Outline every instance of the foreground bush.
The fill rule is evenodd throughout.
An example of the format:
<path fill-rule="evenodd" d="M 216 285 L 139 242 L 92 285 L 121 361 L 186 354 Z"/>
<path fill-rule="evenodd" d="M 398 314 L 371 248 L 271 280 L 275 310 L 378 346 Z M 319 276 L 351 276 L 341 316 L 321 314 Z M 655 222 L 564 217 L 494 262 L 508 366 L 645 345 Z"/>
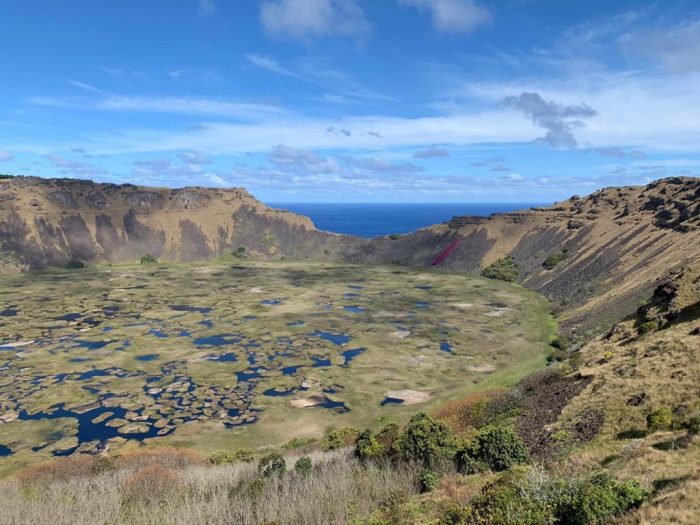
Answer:
<path fill-rule="evenodd" d="M 512 429 L 504 427 L 491 427 L 485 429 L 478 434 L 473 445 L 467 449 L 467 453 L 471 453 L 474 460 L 482 461 L 494 471 L 502 471 L 510 468 L 515 465 L 526 462 L 529 454 L 523 441 Z"/>
<path fill-rule="evenodd" d="M 217 465 L 230 464 L 239 462 L 248 463 L 252 462 L 254 458 L 254 451 L 251 449 L 244 448 L 231 451 L 218 451 L 212 454 L 209 459 L 212 463 Z"/>
<path fill-rule="evenodd" d="M 480 494 L 463 507 L 453 507 L 444 512 L 441 525 L 602 525 L 612 518 L 640 505 L 648 493 L 635 481 L 618 481 L 603 473 L 598 473 L 579 479 L 551 479 L 543 472 L 528 470 L 514 472 L 497 482 L 485 486 Z"/>
<path fill-rule="evenodd" d="M 140 260 L 140 264 L 155 264 L 158 262 L 157 258 L 149 254 L 145 254 L 147 255 L 142 256 Z"/>
<path fill-rule="evenodd" d="M 264 477 L 271 477 L 283 475 L 286 471 L 286 461 L 279 453 L 271 453 L 261 458 L 258 464 L 258 472 Z"/>
<path fill-rule="evenodd" d="M 451 431 L 444 423 L 437 421 L 424 413 L 418 413 L 411 418 L 398 439 L 398 448 L 404 459 L 421 463 L 427 466 L 434 466 L 447 461 L 452 461 L 458 448 L 458 444 Z"/>
<path fill-rule="evenodd" d="M 65 268 L 68 269 L 81 269 L 85 267 L 85 263 L 82 261 L 75 259 L 71 259 L 66 263 Z"/>

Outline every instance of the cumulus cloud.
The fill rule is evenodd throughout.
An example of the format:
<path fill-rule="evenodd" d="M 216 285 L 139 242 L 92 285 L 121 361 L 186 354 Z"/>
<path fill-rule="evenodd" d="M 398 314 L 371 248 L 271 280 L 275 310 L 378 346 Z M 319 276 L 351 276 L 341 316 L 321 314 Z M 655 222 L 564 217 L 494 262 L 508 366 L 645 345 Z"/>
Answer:
<path fill-rule="evenodd" d="M 537 92 L 524 92 L 517 96 L 507 96 L 503 101 L 505 105 L 522 113 L 531 118 L 533 123 L 547 131 L 544 137 L 536 139 L 553 147 L 559 147 L 576 148 L 577 142 L 572 131 L 585 125 L 580 119 L 593 117 L 597 115 L 596 111 L 586 104 L 565 106 L 550 100 L 544 100 Z"/>
<path fill-rule="evenodd" d="M 493 19 L 491 12 L 486 8 L 477 4 L 474 0 L 399 0 L 401 6 L 414 7 L 422 11 L 429 12 L 435 29 L 444 33 L 466 33 L 471 32 L 484 25 L 491 23 Z"/>
<path fill-rule="evenodd" d="M 14 154 L 8 150 L 0 149 L 0 161 L 10 161 L 14 159 Z"/>
<path fill-rule="evenodd" d="M 418 151 L 413 154 L 413 158 L 424 159 L 431 158 L 450 157 L 450 153 L 447 149 L 436 146 L 431 146 L 430 148 L 423 150 Z"/>
<path fill-rule="evenodd" d="M 356 0 L 269 0 L 262 3 L 260 9 L 260 18 L 263 26 L 268 33 L 277 38 L 305 40 L 332 35 L 355 36 L 366 34 L 371 29 L 362 9 Z"/>

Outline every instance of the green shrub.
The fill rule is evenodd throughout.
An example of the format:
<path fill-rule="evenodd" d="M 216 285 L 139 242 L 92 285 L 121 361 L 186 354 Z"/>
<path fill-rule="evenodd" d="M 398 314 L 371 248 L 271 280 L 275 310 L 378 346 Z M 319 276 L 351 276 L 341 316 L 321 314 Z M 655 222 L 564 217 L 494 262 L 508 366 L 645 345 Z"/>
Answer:
<path fill-rule="evenodd" d="M 645 322 L 638 326 L 638 331 L 640 334 L 644 334 L 656 331 L 659 329 L 659 323 L 653 320 Z"/>
<path fill-rule="evenodd" d="M 571 344 L 571 338 L 566 335 L 557 335 L 550 344 L 555 348 L 561 350 L 567 350 Z"/>
<path fill-rule="evenodd" d="M 472 446 L 463 451 L 471 457 L 488 465 L 492 470 L 497 471 L 505 470 L 517 464 L 523 463 L 527 461 L 528 455 L 527 449 L 523 441 L 512 429 L 505 427 L 488 427 L 480 431 L 476 437 Z"/>
<path fill-rule="evenodd" d="M 444 423 L 435 420 L 424 413 L 418 413 L 412 417 L 401 434 L 398 441 L 399 450 L 405 459 L 419 461 L 428 466 L 436 465 L 445 460 L 452 460 L 457 450 L 457 442 L 450 430 Z"/>
<path fill-rule="evenodd" d="M 286 461 L 279 453 L 270 453 L 259 460 L 258 467 L 258 473 L 264 477 L 271 477 L 283 475 L 286 471 Z"/>
<path fill-rule="evenodd" d="M 149 254 L 146 254 L 141 257 L 140 262 L 142 264 L 155 264 L 159 261 L 155 257 Z"/>
<path fill-rule="evenodd" d="M 439 480 L 438 476 L 431 470 L 427 469 L 423 469 L 419 474 L 418 479 L 420 493 L 425 493 L 433 491 L 437 487 Z"/>
<path fill-rule="evenodd" d="M 389 423 L 377 432 L 376 437 L 377 440 L 384 450 L 384 454 L 391 457 L 395 457 L 398 453 L 399 445 L 399 439 L 401 432 L 399 425 L 395 423 Z"/>
<path fill-rule="evenodd" d="M 251 449 L 244 448 L 231 451 L 218 451 L 212 454 L 208 459 L 214 464 L 219 465 L 230 464 L 240 462 L 249 463 L 253 461 L 254 457 L 254 451 Z"/>
<path fill-rule="evenodd" d="M 569 525 L 594 525 L 608 523 L 610 518 L 640 504 L 646 496 L 646 491 L 635 481 L 617 482 L 604 473 L 598 473 L 569 487 L 563 487 L 557 495 L 556 507 L 555 513 L 558 523 L 565 523 Z"/>
<path fill-rule="evenodd" d="M 247 251 L 245 247 L 243 246 L 239 246 L 232 254 L 235 258 L 243 259 L 247 257 Z"/>
<path fill-rule="evenodd" d="M 392 240 L 396 240 L 400 238 L 400 235 L 398 234 L 391 234 L 387 237 Z"/>
<path fill-rule="evenodd" d="M 686 421 L 684 425 L 690 435 L 696 435 L 700 434 L 700 416 L 693 416 Z"/>
<path fill-rule="evenodd" d="M 547 355 L 547 362 L 549 363 L 565 361 L 570 355 L 565 350 L 555 349 Z"/>
<path fill-rule="evenodd" d="M 68 269 L 81 269 L 85 267 L 85 263 L 82 261 L 75 259 L 71 259 L 66 263 L 65 268 Z"/>
<path fill-rule="evenodd" d="M 334 450 L 346 447 L 352 445 L 358 437 L 358 430 L 348 427 L 344 427 L 337 429 L 333 428 L 328 430 L 327 431 L 321 443 L 321 448 L 324 450 Z"/>
<path fill-rule="evenodd" d="M 518 268 L 511 256 L 509 255 L 498 260 L 490 265 L 482 271 L 482 276 L 492 279 L 501 280 L 509 282 L 514 282 L 518 276 Z"/>
<path fill-rule="evenodd" d="M 479 474 L 489 470 L 489 465 L 485 462 L 475 457 L 475 452 L 468 447 L 457 452 L 455 459 L 456 466 L 459 472 L 466 475 Z"/>
<path fill-rule="evenodd" d="M 295 463 L 294 468 L 295 472 L 303 476 L 308 475 L 311 471 L 313 467 L 312 460 L 307 456 L 301 456 Z"/>
<path fill-rule="evenodd" d="M 554 523 L 553 515 L 546 501 L 535 497 L 531 494 L 523 492 L 519 484 L 509 481 L 486 486 L 480 494 L 470 501 L 469 505 L 458 515 L 461 520 L 452 523 L 475 525 L 546 525 Z"/>
<path fill-rule="evenodd" d="M 672 411 L 668 408 L 665 407 L 655 410 L 646 416 L 647 430 L 654 432 L 661 430 L 666 430 L 671 428 L 673 424 L 673 416 Z"/>
<path fill-rule="evenodd" d="M 382 458 L 385 452 L 385 449 L 371 430 L 367 429 L 358 435 L 355 444 L 355 455 L 360 461 L 365 462 Z"/>
<path fill-rule="evenodd" d="M 542 264 L 543 267 L 548 270 L 552 270 L 554 268 L 562 261 L 566 258 L 566 253 L 562 252 L 557 252 L 548 256 Z"/>

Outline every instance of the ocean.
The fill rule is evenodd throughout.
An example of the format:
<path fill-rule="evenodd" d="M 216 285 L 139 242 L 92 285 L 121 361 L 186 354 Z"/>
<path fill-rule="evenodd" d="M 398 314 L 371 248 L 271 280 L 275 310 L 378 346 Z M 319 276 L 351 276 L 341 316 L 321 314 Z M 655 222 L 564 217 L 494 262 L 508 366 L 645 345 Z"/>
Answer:
<path fill-rule="evenodd" d="M 424 227 L 450 220 L 453 216 L 466 215 L 489 216 L 490 214 L 524 209 L 534 206 L 542 206 L 539 203 L 394 203 L 268 203 L 272 207 L 287 210 L 310 217 L 318 229 L 333 232 L 368 237 L 408 233 Z"/>

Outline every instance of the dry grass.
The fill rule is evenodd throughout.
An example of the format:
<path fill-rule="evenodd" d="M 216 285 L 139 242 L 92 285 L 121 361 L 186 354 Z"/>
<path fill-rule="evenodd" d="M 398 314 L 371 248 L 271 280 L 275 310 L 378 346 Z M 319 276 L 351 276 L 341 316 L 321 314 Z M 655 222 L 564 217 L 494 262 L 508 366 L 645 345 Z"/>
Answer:
<path fill-rule="evenodd" d="M 474 429 L 489 423 L 499 415 L 506 411 L 511 400 L 508 389 L 495 388 L 477 392 L 466 397 L 443 405 L 431 413 L 434 417 L 446 423 L 455 435 L 464 436 Z"/>
<path fill-rule="evenodd" d="M 114 468 L 94 474 L 97 462 L 91 458 L 73 458 L 52 462 L 0 483 L 0 522 L 11 524 L 45 523 L 50 510 L 52 525 L 123 524 L 232 524 L 249 525 L 262 523 L 319 525 L 347 523 L 356 518 L 365 517 L 394 494 L 416 494 L 415 469 L 410 466 L 361 466 L 352 456 L 349 449 L 311 455 L 315 469 L 305 477 L 291 471 L 279 478 L 260 480 L 254 464 L 239 464 L 216 466 L 192 463 L 189 458 L 178 463 L 175 452 L 134 454 L 114 461 Z M 296 457 L 287 457 L 288 468 L 292 468 Z"/>

